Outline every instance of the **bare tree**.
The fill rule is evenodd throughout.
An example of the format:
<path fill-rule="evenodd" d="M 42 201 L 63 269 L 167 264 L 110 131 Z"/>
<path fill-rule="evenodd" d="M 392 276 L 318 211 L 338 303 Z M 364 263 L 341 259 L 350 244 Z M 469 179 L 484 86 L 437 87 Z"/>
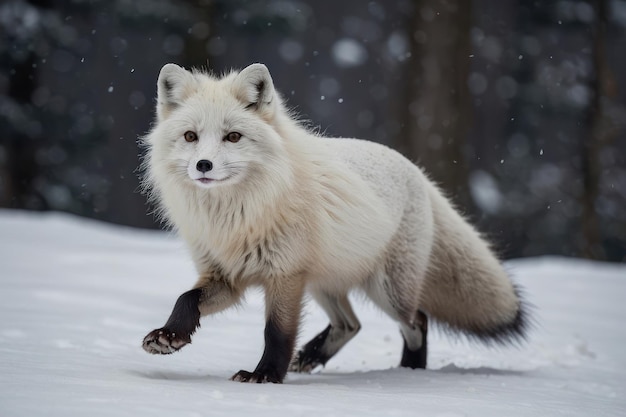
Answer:
<path fill-rule="evenodd" d="M 470 203 L 467 188 L 466 138 L 469 127 L 471 110 L 467 85 L 470 49 L 469 33 L 471 21 L 471 0 L 415 0 L 415 11 L 410 27 L 411 50 L 412 60 L 408 69 L 409 83 L 406 89 L 406 142 L 399 147 L 412 159 L 420 163 L 460 206 L 466 206 Z"/>
<path fill-rule="evenodd" d="M 611 94 L 613 78 L 608 66 L 606 50 L 607 12 L 607 0 L 594 0 L 595 18 L 592 29 L 592 41 L 593 55 L 592 62 L 594 70 L 591 86 L 593 97 L 588 110 L 588 118 L 589 134 L 583 139 L 582 148 L 582 173 L 584 189 L 582 196 L 583 215 L 582 224 L 584 239 L 583 256 L 592 259 L 605 259 L 606 255 L 602 246 L 600 226 L 596 209 L 596 204 L 600 191 L 601 172 L 600 151 L 608 142 L 612 132 L 610 117 L 606 114 L 608 98 Z"/>

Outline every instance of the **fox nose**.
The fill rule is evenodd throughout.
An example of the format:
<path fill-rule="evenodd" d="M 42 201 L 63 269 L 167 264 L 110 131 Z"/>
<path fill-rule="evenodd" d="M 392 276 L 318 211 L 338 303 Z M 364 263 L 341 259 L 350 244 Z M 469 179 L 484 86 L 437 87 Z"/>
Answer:
<path fill-rule="evenodd" d="M 196 167 L 197 170 L 203 173 L 207 172 L 211 170 L 213 165 L 211 161 L 207 160 L 201 160 L 197 162 Z"/>

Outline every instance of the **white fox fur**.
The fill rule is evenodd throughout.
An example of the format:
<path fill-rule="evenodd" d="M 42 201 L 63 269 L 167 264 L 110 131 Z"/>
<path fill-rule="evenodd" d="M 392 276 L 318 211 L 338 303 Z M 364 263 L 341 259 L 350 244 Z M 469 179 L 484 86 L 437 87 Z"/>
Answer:
<path fill-rule="evenodd" d="M 454 329 L 464 331 L 486 340 L 505 341 L 523 336 L 525 323 L 522 303 L 516 289 L 487 243 L 457 212 L 439 190 L 416 165 L 386 146 L 362 140 L 320 137 L 305 128 L 286 110 L 265 65 L 257 64 L 219 78 L 203 72 L 191 72 L 169 63 L 161 71 L 158 82 L 157 123 L 144 139 L 147 148 L 144 184 L 163 217 L 187 242 L 200 277 L 198 288 L 217 273 L 238 295 L 218 308 L 199 308 L 202 315 L 229 306 L 248 285 L 270 286 L 276 299 L 268 300 L 268 310 L 277 309 L 281 315 L 300 315 L 299 306 L 283 309 L 283 298 L 301 298 L 300 285 L 305 286 L 329 313 L 333 325 L 333 308 L 328 300 L 340 300 L 344 324 L 350 322 L 357 331 L 359 325 L 344 297 L 351 289 L 361 289 L 400 324 L 409 347 L 418 348 L 422 341 L 410 335 L 419 310 Z M 198 161 L 210 161 L 212 168 L 206 172 L 198 171 Z M 224 139 L 231 131 L 242 135 L 236 143 Z M 189 131 L 197 134 L 197 140 L 188 143 L 183 136 Z M 337 351 L 347 340 L 339 340 Z M 342 319 L 335 317 L 335 327 Z"/>

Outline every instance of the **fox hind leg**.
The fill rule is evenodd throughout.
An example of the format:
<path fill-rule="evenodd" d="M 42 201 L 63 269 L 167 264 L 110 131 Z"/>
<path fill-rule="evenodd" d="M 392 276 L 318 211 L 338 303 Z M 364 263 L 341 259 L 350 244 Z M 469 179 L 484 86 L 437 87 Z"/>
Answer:
<path fill-rule="evenodd" d="M 419 281 L 405 278 L 395 279 L 387 272 L 381 272 L 372 278 L 364 288 L 367 295 L 380 308 L 399 324 L 404 344 L 400 367 L 408 367 L 413 369 L 426 367 L 427 345 L 427 316 L 423 311 L 418 310 L 419 298 Z M 396 274 L 406 273 L 406 270 L 394 270 Z"/>
<path fill-rule="evenodd" d="M 401 325 L 401 331 L 404 343 L 402 357 L 400 364 L 401 367 L 405 367 L 413 369 L 425 369 L 427 361 L 427 336 L 428 320 L 426 314 L 419 309 L 417 313 L 417 318 L 413 326 L 408 326 L 403 323 Z"/>
<path fill-rule="evenodd" d="M 330 324 L 320 333 L 308 342 L 296 355 L 292 361 L 290 366 L 290 370 L 296 372 L 310 372 L 319 365 L 325 365 L 329 359 L 335 355 L 343 346 L 357 334 L 360 329 L 360 324 L 352 309 L 347 295 L 335 296 L 326 293 L 314 292 L 313 296 L 330 318 Z"/>

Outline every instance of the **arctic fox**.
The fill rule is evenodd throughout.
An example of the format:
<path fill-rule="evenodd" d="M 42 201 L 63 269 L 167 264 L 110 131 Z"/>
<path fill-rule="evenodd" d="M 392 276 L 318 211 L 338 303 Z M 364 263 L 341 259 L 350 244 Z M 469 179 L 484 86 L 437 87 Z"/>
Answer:
<path fill-rule="evenodd" d="M 266 304 L 265 350 L 254 372 L 238 371 L 231 379 L 243 382 L 282 382 L 288 370 L 304 373 L 324 364 L 358 333 L 361 326 L 350 305 L 348 292 L 358 288 L 399 324 L 404 343 L 400 367 L 426 368 L 428 319 L 433 319 L 448 328 L 488 342 L 508 343 L 523 340 L 528 324 L 527 309 L 516 288 L 487 243 L 415 164 L 388 147 L 363 140 L 321 137 L 305 129 L 285 107 L 265 65 L 257 64 L 221 77 L 168 64 L 161 69 L 157 84 L 156 124 L 143 139 L 146 149 L 144 186 L 163 217 L 187 243 L 199 276 L 194 288 L 179 297 L 165 326 L 147 334 L 142 347 L 151 354 L 169 354 L 190 343 L 201 317 L 237 304 L 248 286 L 262 286 Z M 330 325 L 293 355 L 305 291 L 309 292 L 330 318 Z"/>

